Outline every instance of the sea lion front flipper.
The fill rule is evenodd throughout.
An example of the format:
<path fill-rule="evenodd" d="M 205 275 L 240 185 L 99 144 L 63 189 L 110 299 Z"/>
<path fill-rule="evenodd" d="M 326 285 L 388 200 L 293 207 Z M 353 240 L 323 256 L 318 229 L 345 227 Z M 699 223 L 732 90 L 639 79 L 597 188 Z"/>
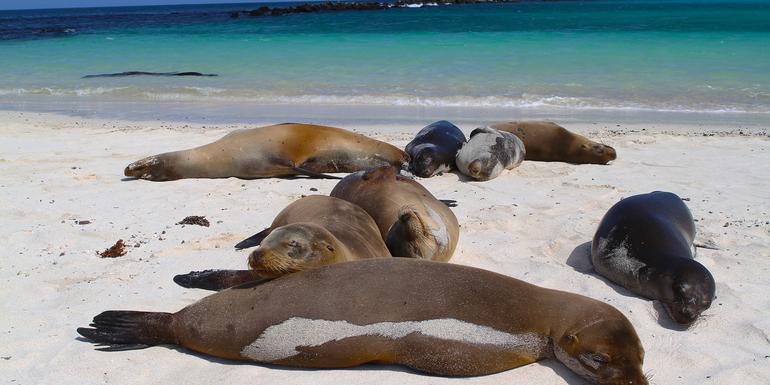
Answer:
<path fill-rule="evenodd" d="M 443 203 L 448 207 L 456 207 L 457 205 L 457 201 L 455 200 L 441 200 L 439 201 Z"/>
<path fill-rule="evenodd" d="M 109 352 L 122 351 L 135 350 L 144 349 L 149 347 L 152 345 L 142 344 L 117 344 L 102 343 L 98 344 L 96 350 Z"/>
<path fill-rule="evenodd" d="M 255 280 L 254 275 L 248 270 L 206 270 L 204 271 L 193 271 L 189 273 L 177 275 L 173 278 L 174 282 L 183 287 L 215 291 L 219 291 L 248 282 Z"/>
<path fill-rule="evenodd" d="M 292 167 L 293 170 L 299 174 L 308 176 L 313 178 L 328 179 L 343 179 L 340 177 L 334 176 L 326 174 L 320 173 L 315 172 L 298 167 L 294 166 L 296 167 Z"/>
<path fill-rule="evenodd" d="M 259 246 L 264 238 L 271 232 L 271 228 L 267 228 L 243 240 L 234 246 L 238 250 L 252 247 Z"/>
<path fill-rule="evenodd" d="M 469 139 L 476 135 L 476 134 L 483 133 L 490 133 L 495 134 L 499 133 L 499 131 L 495 129 L 488 126 L 484 126 L 486 127 L 480 127 L 473 130 L 469 136 Z"/>

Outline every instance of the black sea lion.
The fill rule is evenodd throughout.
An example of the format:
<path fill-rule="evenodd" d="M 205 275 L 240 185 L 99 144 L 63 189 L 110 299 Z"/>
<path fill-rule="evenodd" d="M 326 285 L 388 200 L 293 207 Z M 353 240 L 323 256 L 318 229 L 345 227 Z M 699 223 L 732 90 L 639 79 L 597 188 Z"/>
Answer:
<path fill-rule="evenodd" d="M 235 131 L 212 143 L 191 149 L 155 155 L 130 164 L 125 169 L 125 176 L 158 181 L 186 178 L 223 178 L 227 177 L 250 178 L 279 177 L 297 175 L 305 175 L 313 177 L 328 177 L 322 173 L 353 172 L 383 165 L 389 165 L 400 168 L 408 164 L 408 156 L 401 150 L 389 144 L 338 128 L 306 124 L 287 123 L 278 125 Z"/>
<path fill-rule="evenodd" d="M 409 171 L 420 177 L 431 177 L 439 173 L 449 171 L 456 168 L 455 163 L 455 159 L 457 152 L 466 141 L 465 136 L 459 128 L 447 121 L 442 120 L 431 124 L 420 130 L 412 141 L 406 145 L 405 152 L 410 156 Z"/>
<path fill-rule="evenodd" d="M 377 225 L 370 215 L 360 207 L 345 200 L 326 196 L 314 195 L 302 198 L 291 203 L 276 216 L 270 227 L 239 243 L 236 248 L 245 248 L 259 246 L 248 257 L 251 274 L 243 270 L 212 270 L 201 272 L 194 272 L 174 277 L 176 283 L 185 287 L 219 290 L 256 279 L 272 278 L 286 274 L 330 264 L 361 259 L 392 257 L 381 236 Z"/>
<path fill-rule="evenodd" d="M 488 127 L 476 128 L 471 134 L 469 139 L 458 152 L 456 158 L 456 165 L 462 173 L 475 179 L 484 181 L 495 178 L 505 169 L 512 169 L 518 166 L 523 160 L 525 156 L 525 146 L 519 138 L 507 132 L 498 130 Z"/>
<path fill-rule="evenodd" d="M 605 164 L 616 159 L 616 151 L 612 147 L 592 141 L 582 136 L 572 132 L 552 122 L 538 121 L 521 121 L 492 124 L 493 128 L 512 133 L 522 140 L 526 148 L 525 160 L 544 161 L 557 161 L 581 164 Z"/>
<path fill-rule="evenodd" d="M 248 284 L 213 294 L 175 313 L 108 311 L 95 316 L 90 328 L 79 328 L 78 333 L 98 343 L 109 345 L 103 350 L 122 350 L 160 344 L 178 344 L 195 351 L 223 358 L 298 367 L 325 368 L 344 368 L 369 363 L 398 364 L 429 373 L 446 376 L 480 376 L 515 368 L 552 356 L 576 373 L 595 383 L 611 385 L 642 385 L 648 383 L 642 371 L 644 351 L 634 328 L 625 316 L 612 306 L 584 296 L 538 287 L 510 277 L 472 267 L 406 258 L 389 258 L 349 262 L 303 271 L 258 284 Z"/>
<path fill-rule="evenodd" d="M 366 171 L 362 171 L 351 174 L 342 179 L 333 189 L 330 196 L 346 200 L 363 208 L 376 222 L 382 237 L 394 257 L 408 257 L 444 261 L 451 259 L 459 237 L 459 225 L 455 216 L 446 204 L 438 200 L 426 189 L 416 181 L 398 174 L 396 169 L 386 166 Z"/>
<path fill-rule="evenodd" d="M 690 212 L 679 196 L 668 192 L 655 192 L 626 198 L 615 204 L 606 214 L 602 220 L 592 241 L 592 263 L 598 273 L 633 292 L 652 299 L 660 300 L 674 321 L 683 325 L 691 325 L 704 310 L 710 307 L 715 295 L 715 282 L 709 271 L 702 265 L 693 259 L 693 242 L 695 234 L 695 225 Z"/>

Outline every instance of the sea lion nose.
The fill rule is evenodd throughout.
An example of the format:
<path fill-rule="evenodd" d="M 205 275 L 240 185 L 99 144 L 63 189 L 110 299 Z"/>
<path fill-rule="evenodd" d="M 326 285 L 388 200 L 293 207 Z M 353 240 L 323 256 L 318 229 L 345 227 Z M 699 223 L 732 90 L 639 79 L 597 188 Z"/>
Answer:
<path fill-rule="evenodd" d="M 260 248 L 255 249 L 250 255 L 248 259 L 248 264 L 251 269 L 257 269 L 261 264 L 264 253 Z"/>

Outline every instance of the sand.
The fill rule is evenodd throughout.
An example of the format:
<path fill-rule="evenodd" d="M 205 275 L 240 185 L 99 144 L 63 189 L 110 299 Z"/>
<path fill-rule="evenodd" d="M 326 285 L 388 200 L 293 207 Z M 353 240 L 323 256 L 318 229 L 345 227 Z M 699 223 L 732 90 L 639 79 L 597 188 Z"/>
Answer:
<path fill-rule="evenodd" d="M 93 345 L 78 338 L 75 328 L 87 325 L 93 316 L 106 309 L 175 311 L 207 295 L 205 291 L 185 289 L 171 282 L 174 274 L 209 268 L 244 268 L 247 252 L 233 250 L 232 245 L 268 225 L 284 206 L 303 195 L 330 193 L 335 180 L 247 180 L 231 179 L 158 182 L 123 180 L 122 171 L 126 164 L 147 155 L 207 143 L 242 125 L 205 126 L 187 123 L 110 121 L 37 113 L 0 112 L 0 243 L 3 247 L 0 281 L 5 283 L 0 294 L 0 382 L 18 384 L 157 384 L 161 383 L 294 384 L 376 383 L 381 384 L 585 384 L 556 360 L 548 360 L 491 376 L 457 379 L 426 376 L 399 367 L 370 365 L 350 370 L 296 370 L 219 360 L 168 347 L 109 353 L 95 351 Z M 489 182 L 465 182 L 456 173 L 420 180 L 437 198 L 457 200 L 456 214 L 461 225 L 461 236 L 453 262 L 492 270 L 542 286 L 570 291 L 602 300 L 620 309 L 633 322 L 646 350 L 645 367 L 655 384 L 757 384 L 770 382 L 770 138 L 766 129 L 740 130 L 730 126 L 680 126 L 637 123 L 630 125 L 588 122 L 567 127 L 617 148 L 619 159 L 609 166 L 527 162 Z M 686 331 L 677 330 L 655 302 L 639 298 L 597 276 L 590 267 L 588 243 L 605 211 L 622 197 L 655 190 L 672 191 L 685 198 L 696 220 L 698 243 L 716 246 L 717 250 L 698 249 L 697 259 L 710 269 L 717 282 L 717 299 L 698 324 Z M 402 147 L 421 126 L 355 125 L 351 128 Z M 125 240 L 127 254 L 107 260 L 96 255 L 120 239 Z M 205 215 L 212 226 L 175 225 L 188 215 Z M 475 126 L 460 125 L 467 134 Z"/>

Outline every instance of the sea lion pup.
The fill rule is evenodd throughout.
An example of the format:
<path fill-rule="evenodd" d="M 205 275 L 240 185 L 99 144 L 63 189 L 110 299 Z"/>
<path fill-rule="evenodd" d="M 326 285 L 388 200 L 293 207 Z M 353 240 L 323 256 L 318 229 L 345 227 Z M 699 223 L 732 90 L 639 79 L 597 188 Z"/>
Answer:
<path fill-rule="evenodd" d="M 456 158 L 456 164 L 459 170 L 464 174 L 475 179 L 484 181 L 495 178 L 505 169 L 512 169 L 518 166 L 523 160 L 525 156 L 525 147 L 522 141 L 513 134 L 488 127 L 476 128 L 471 134 L 469 139 L 458 152 Z"/>
<path fill-rule="evenodd" d="M 89 328 L 76 329 L 82 336 L 105 345 L 101 350 L 127 350 L 162 344 L 176 344 L 201 353 L 223 358 L 297 367 L 320 368 L 345 368 L 368 363 L 395 364 L 441 376 L 478 376 L 492 374 L 532 363 L 552 356 L 583 377 L 597 384 L 648 384 L 642 370 L 644 351 L 634 328 L 624 315 L 608 304 L 580 295 L 543 288 L 506 276 L 472 267 L 406 258 L 388 258 L 347 262 L 304 271 L 265 282 L 240 286 L 211 295 L 174 313 L 123 311 L 107 311 L 96 316 Z"/>
<path fill-rule="evenodd" d="M 459 239 L 459 225 L 455 216 L 446 204 L 434 197 L 430 192 L 417 182 L 411 179 L 397 174 L 397 170 L 392 167 L 383 166 L 372 170 L 356 172 L 345 177 L 331 191 L 330 196 L 346 200 L 363 208 L 376 222 L 382 237 L 391 253 L 395 257 L 408 257 L 434 260 L 445 262 L 451 258 Z"/>
<path fill-rule="evenodd" d="M 449 171 L 456 168 L 455 163 L 455 159 L 457 152 L 466 141 L 465 136 L 460 129 L 448 121 L 443 120 L 432 123 L 420 130 L 412 141 L 406 145 L 405 151 L 410 157 L 409 169 L 414 175 L 426 178 L 431 177 L 439 173 Z"/>
<path fill-rule="evenodd" d="M 318 195 L 313 195 L 302 198 L 291 203 L 276 216 L 270 227 L 237 244 L 236 248 L 246 248 L 258 246 L 247 258 L 251 274 L 244 270 L 210 270 L 175 276 L 174 281 L 183 287 L 219 290 L 250 281 L 276 277 L 286 274 L 330 264 L 361 259 L 392 257 L 381 236 L 377 225 L 370 215 L 357 205 L 338 198 Z"/>
<path fill-rule="evenodd" d="M 224 178 L 228 177 L 249 178 L 283 177 L 297 175 L 304 175 L 312 177 L 329 178 L 322 173 L 353 172 L 383 165 L 389 165 L 400 168 L 408 165 L 408 156 L 401 150 L 389 144 L 338 128 L 306 124 L 285 123 L 271 126 L 233 131 L 213 143 L 191 149 L 160 154 L 142 159 L 127 166 L 124 172 L 126 176 L 157 181 L 163 181 L 187 178 Z"/>
<path fill-rule="evenodd" d="M 512 133 L 522 140 L 526 148 L 525 160 L 544 161 L 557 161 L 581 164 L 606 164 L 616 159 L 616 150 L 609 146 L 592 141 L 578 134 L 572 132 L 552 122 L 542 121 L 516 121 L 512 122 L 492 124 L 492 128 Z"/>
<path fill-rule="evenodd" d="M 715 282 L 710 272 L 702 265 L 693 259 L 693 242 L 695 234 L 695 226 L 691 213 L 679 196 L 668 192 L 654 192 L 626 198 L 615 204 L 604 216 L 593 239 L 591 252 L 593 266 L 601 275 L 635 293 L 651 299 L 660 300 L 672 319 L 682 325 L 691 325 L 703 311 L 710 307 L 715 295 Z"/>

